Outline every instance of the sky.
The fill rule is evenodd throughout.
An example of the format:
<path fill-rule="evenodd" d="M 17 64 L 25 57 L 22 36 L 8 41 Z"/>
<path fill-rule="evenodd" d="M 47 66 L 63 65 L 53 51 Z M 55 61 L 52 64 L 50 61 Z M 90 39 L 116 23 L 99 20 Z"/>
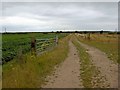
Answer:
<path fill-rule="evenodd" d="M 113 31 L 117 30 L 118 26 L 118 3 L 116 2 L 2 2 L 2 16 L 0 16 L 0 25 L 2 25 L 2 32 L 5 32 L 5 27 L 7 32 L 40 32 L 59 31 L 86 31 L 93 30 L 91 31 L 104 30 L 109 31 L 113 30 Z"/>

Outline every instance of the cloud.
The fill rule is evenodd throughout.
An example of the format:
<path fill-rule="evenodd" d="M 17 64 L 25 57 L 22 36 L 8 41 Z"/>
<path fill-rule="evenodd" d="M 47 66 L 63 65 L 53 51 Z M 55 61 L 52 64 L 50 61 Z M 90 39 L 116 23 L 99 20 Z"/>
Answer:
<path fill-rule="evenodd" d="M 116 29 L 118 25 L 117 24 L 118 15 L 117 8 L 118 10 L 117 3 L 76 3 L 56 3 L 58 2 L 50 3 L 27 3 L 23 2 L 17 3 L 4 2 L 3 5 L 3 18 L 1 21 L 0 19 L 0 23 L 4 23 L 2 24 L 7 27 L 8 31 L 18 31 L 23 30 L 23 31 L 27 30 L 32 31 L 44 31 L 70 30 L 86 30 L 90 29 L 97 30 L 102 28 L 105 30 L 112 30 Z"/>
<path fill-rule="evenodd" d="M 34 25 L 32 26 L 37 25 L 42 25 L 46 24 L 46 22 L 37 20 L 35 19 L 22 17 L 14 16 L 10 17 L 7 17 L 3 18 L 3 24 L 17 25 L 30 25 L 28 26 Z"/>

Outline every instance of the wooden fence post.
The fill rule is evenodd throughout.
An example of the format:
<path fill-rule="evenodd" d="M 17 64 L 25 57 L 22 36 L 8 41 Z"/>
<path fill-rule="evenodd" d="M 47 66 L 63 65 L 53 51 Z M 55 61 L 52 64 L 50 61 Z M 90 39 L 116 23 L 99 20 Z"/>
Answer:
<path fill-rule="evenodd" d="M 36 55 L 36 40 L 33 36 L 31 39 L 31 51 L 32 55 Z"/>

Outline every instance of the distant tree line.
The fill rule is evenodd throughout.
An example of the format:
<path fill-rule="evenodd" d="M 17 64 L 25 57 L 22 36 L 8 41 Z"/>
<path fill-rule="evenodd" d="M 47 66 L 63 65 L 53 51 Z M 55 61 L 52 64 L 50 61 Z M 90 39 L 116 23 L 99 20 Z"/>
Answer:
<path fill-rule="evenodd" d="M 102 31 L 59 31 L 45 32 L 13 32 L 1 33 L 4 34 L 23 34 L 36 33 L 41 33 L 45 34 L 52 33 L 78 33 L 85 34 L 89 33 L 94 34 L 94 33 L 105 34 L 103 33 L 110 34 L 120 34 L 120 32 L 116 32 L 106 31 L 100 30 Z"/>

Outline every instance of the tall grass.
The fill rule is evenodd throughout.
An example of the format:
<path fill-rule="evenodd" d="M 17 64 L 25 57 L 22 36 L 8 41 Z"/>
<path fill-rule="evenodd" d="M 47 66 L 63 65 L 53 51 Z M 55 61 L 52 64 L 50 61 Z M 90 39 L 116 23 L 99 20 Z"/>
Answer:
<path fill-rule="evenodd" d="M 97 34 L 91 34 L 91 40 L 85 39 L 79 36 L 76 37 L 82 42 L 91 46 L 93 46 L 99 49 L 104 52 L 109 56 L 107 57 L 111 59 L 109 60 L 111 60 L 115 63 L 119 62 L 118 59 L 118 36 L 116 35 L 102 34 L 103 35 Z"/>
<path fill-rule="evenodd" d="M 72 41 L 73 43 L 76 47 L 77 48 L 80 60 L 80 74 L 82 81 L 84 87 L 87 88 L 98 88 L 109 87 L 109 85 L 107 84 L 105 84 L 105 77 L 103 76 L 101 76 L 99 69 L 95 66 L 93 64 L 91 59 L 92 59 L 90 55 L 86 52 L 87 50 L 83 47 L 81 46 L 78 40 L 75 40 L 75 37 Z"/>
<path fill-rule="evenodd" d="M 53 49 L 52 51 L 48 51 L 48 52 L 42 54 L 42 55 L 35 57 L 37 56 L 33 56 L 29 53 L 23 56 L 23 60 L 25 60 L 25 63 L 20 64 L 18 61 L 18 59 L 15 59 L 11 61 L 4 65 L 3 66 L 3 88 L 40 88 L 43 83 L 44 85 L 45 79 L 45 77 L 51 73 L 54 69 L 54 66 L 60 63 L 65 60 L 65 59 L 67 56 L 68 50 L 68 46 L 69 36 L 66 37 L 62 39 L 60 39 L 58 46 Z"/>
<path fill-rule="evenodd" d="M 83 86 L 86 88 L 91 88 L 92 87 L 92 83 L 90 82 L 92 82 L 92 78 L 94 73 L 93 74 L 94 70 L 94 69 L 92 65 L 91 66 L 91 62 L 90 57 L 88 53 L 86 53 L 86 49 L 81 46 L 78 42 L 76 38 L 74 36 L 74 39 L 72 41 L 73 43 L 76 47 L 79 53 L 80 62 L 81 64 L 80 65 L 81 71 L 80 69 L 82 81 L 83 82 Z"/>

